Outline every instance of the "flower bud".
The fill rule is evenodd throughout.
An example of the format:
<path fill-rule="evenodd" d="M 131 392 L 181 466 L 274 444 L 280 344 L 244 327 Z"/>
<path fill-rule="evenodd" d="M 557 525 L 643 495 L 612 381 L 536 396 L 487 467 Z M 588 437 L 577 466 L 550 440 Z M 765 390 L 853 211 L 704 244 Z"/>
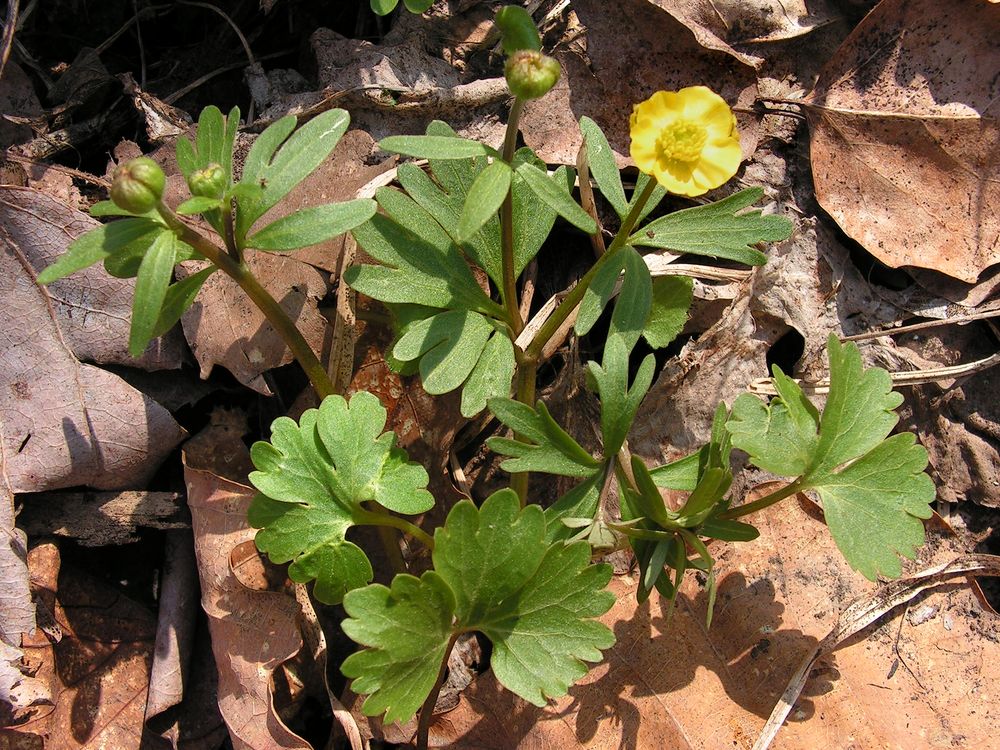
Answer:
<path fill-rule="evenodd" d="M 505 6 L 496 13 L 496 24 L 501 32 L 501 42 L 505 54 L 510 55 L 520 50 L 526 49 L 538 51 L 541 47 L 541 40 L 531 15 L 524 8 L 517 6 Z"/>
<path fill-rule="evenodd" d="M 227 183 L 227 176 L 223 167 L 216 163 L 211 163 L 207 167 L 193 172 L 188 180 L 188 185 L 192 195 L 217 199 L 223 196 Z"/>
<path fill-rule="evenodd" d="M 153 209 L 162 197 L 165 184 L 165 176 L 161 168 L 149 157 L 139 157 L 119 166 L 114 173 L 110 194 L 113 202 L 120 208 L 126 211 L 137 214 L 145 213 Z"/>
<path fill-rule="evenodd" d="M 520 50 L 510 56 L 505 65 L 505 75 L 510 91 L 519 99 L 526 100 L 539 98 L 545 95 L 558 81 L 561 70 L 559 63 L 553 58 L 532 50 Z"/>

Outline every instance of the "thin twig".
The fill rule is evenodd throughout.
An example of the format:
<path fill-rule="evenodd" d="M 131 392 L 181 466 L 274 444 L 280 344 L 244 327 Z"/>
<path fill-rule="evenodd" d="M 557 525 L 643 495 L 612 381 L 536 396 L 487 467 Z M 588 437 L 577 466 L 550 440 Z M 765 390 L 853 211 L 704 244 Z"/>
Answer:
<path fill-rule="evenodd" d="M 0 77 L 2 77 L 4 69 L 9 57 L 13 43 L 15 30 L 17 25 L 19 10 L 19 0 L 8 0 L 7 16 L 5 20 L 2 38 L 0 41 Z"/>

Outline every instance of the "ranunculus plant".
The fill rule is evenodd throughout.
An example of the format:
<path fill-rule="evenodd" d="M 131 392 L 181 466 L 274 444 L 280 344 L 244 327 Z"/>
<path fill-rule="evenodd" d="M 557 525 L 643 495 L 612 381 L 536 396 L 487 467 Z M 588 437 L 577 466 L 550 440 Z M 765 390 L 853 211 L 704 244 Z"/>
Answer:
<path fill-rule="evenodd" d="M 524 101 L 544 95 L 558 80 L 559 64 L 541 52 L 541 42 L 526 10 L 512 5 L 498 12 L 513 102 L 502 150 L 458 136 L 445 122 L 433 122 L 422 136 L 386 137 L 383 150 L 428 161 L 426 169 L 406 160 L 398 167 L 398 187 L 381 188 L 373 200 L 317 207 L 257 228 L 259 218 L 325 158 L 347 126 L 347 113 L 334 109 L 296 131 L 294 118 L 281 119 L 258 137 L 235 182 L 231 160 L 238 113 L 203 112 L 195 144 L 179 140 L 176 155 L 194 196 L 173 209 L 162 202 L 163 174 L 146 158 L 117 171 L 110 203 L 96 205 L 98 215 L 129 214 L 84 236 L 40 278 L 48 282 L 101 259 L 113 274 L 138 276 L 131 347 L 134 354 L 177 320 L 209 273 L 219 269 L 235 278 L 285 338 L 323 399 L 319 408 L 273 422 L 270 440 L 253 445 L 251 482 L 259 491 L 249 511 L 258 547 L 299 582 L 314 582 L 313 596 L 346 609 L 343 629 L 361 648 L 341 665 L 366 713 L 404 722 L 419 712 L 418 745 L 423 747 L 451 648 L 460 634 L 477 631 L 492 642 L 491 667 L 501 684 L 537 706 L 564 694 L 615 641 L 599 618 L 611 607 L 610 566 L 598 561 L 609 549 L 631 548 L 639 568 L 638 600 L 654 593 L 673 603 L 687 569 L 702 572 L 712 602 L 715 586 L 709 541 L 751 542 L 758 534 L 746 516 L 804 490 L 819 495 L 832 536 L 850 564 L 868 578 L 900 575 L 900 556 L 914 556 L 934 494 L 925 453 L 909 432 L 890 437 L 900 400 L 884 370 L 863 367 L 857 347 L 829 337 L 830 393 L 822 411 L 808 400 L 797 383 L 775 366 L 771 402 L 747 394 L 717 409 L 708 444 L 678 461 L 650 468 L 626 451 L 628 432 L 654 376 L 654 355 L 635 356 L 640 339 L 660 350 L 681 332 L 692 298 L 692 280 L 681 276 L 652 278 L 642 252 L 654 248 L 755 266 L 766 263 L 765 244 L 788 238 L 792 222 L 752 209 L 764 192 L 754 187 L 671 213 L 656 212 L 666 195 L 699 196 L 734 177 L 742 159 L 734 114 L 723 99 L 703 85 L 656 94 L 636 105 L 630 119 L 631 155 L 641 174 L 628 195 L 607 139 L 593 120 L 581 118 L 586 169 L 617 219 L 614 237 L 606 246 L 601 225 L 573 196 L 577 174 L 563 166 L 551 172 L 532 150 L 515 146 Z M 441 527 L 427 530 L 418 519 L 435 505 L 425 469 L 412 461 L 385 429 L 386 410 L 374 395 L 361 391 L 348 400 L 335 392 L 319 361 L 243 261 L 243 249 L 292 250 L 349 230 L 374 263 L 353 266 L 343 277 L 356 291 L 382 303 L 395 321 L 395 339 L 386 357 L 433 395 L 460 390 L 463 416 L 488 415 L 508 431 L 485 441 L 510 477 L 509 489 L 453 505 Z M 600 449 L 586 451 L 536 398 L 537 374 L 551 340 L 573 315 L 576 335 L 592 334 L 602 316 L 608 323 L 600 360 L 586 363 L 587 383 L 600 400 Z M 543 246 L 559 216 L 579 232 L 581 252 L 604 251 L 540 324 L 526 328 L 519 279 Z M 425 546 L 430 566 L 418 577 L 400 568 L 388 586 L 375 584 L 368 551 L 346 538 L 351 526 L 377 525 Z M 789 480 L 780 489 L 746 504 L 731 493 L 733 447 L 744 451 L 753 465 Z M 539 473 L 574 478 L 577 485 L 548 507 L 540 507 L 531 488 Z M 171 268 L 185 258 L 206 260 L 205 270 L 171 284 Z M 219 235 L 213 242 L 182 217 L 199 213 Z M 610 516 L 603 501 L 615 487 L 621 500 L 621 514 Z M 681 503 L 665 504 L 665 488 L 683 496 Z"/>

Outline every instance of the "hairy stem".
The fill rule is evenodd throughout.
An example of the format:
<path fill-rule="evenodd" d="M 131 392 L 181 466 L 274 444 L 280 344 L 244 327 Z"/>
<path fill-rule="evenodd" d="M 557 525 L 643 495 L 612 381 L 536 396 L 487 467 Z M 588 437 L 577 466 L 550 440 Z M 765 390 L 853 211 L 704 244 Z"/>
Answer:
<path fill-rule="evenodd" d="M 244 262 L 238 262 L 230 255 L 219 248 L 205 237 L 182 221 L 162 201 L 157 207 L 158 212 L 170 228 L 177 233 L 180 239 L 192 247 L 235 281 L 251 299 L 282 338 L 302 367 L 320 398 L 324 398 L 336 392 L 325 369 L 293 322 L 272 296 L 259 282 Z"/>
<path fill-rule="evenodd" d="M 460 633 L 455 632 L 451 637 L 446 647 L 437 678 L 427 698 L 421 708 L 416 737 L 416 744 L 417 750 L 427 750 L 428 742 L 429 727 L 433 716 L 433 711 L 446 675 L 450 654 Z"/>
<path fill-rule="evenodd" d="M 596 274 L 625 244 L 640 215 L 643 208 L 657 185 L 656 180 L 650 179 L 623 222 L 613 241 L 606 251 L 570 291 L 540 328 L 525 351 L 526 358 L 538 360 L 545 345 L 566 319 L 580 303 L 590 283 Z"/>
<path fill-rule="evenodd" d="M 761 510 L 777 503 L 803 490 L 803 485 L 799 479 L 780 489 L 751 502 L 731 509 L 719 515 L 719 519 L 730 520 L 742 517 Z"/>
<path fill-rule="evenodd" d="M 537 373 L 537 359 L 522 359 L 518 366 L 516 377 L 516 385 L 515 394 L 516 400 L 534 408 Z M 530 479 L 530 474 L 526 472 L 512 473 L 510 486 L 517 494 L 522 508 L 526 505 Z M 522 440 L 522 436 L 515 434 L 515 439 Z"/>
<path fill-rule="evenodd" d="M 409 534 L 420 541 L 423 545 L 433 552 L 434 546 L 434 540 L 430 535 L 414 524 L 402 518 L 388 513 L 368 511 L 356 517 L 356 522 L 360 525 L 374 525 L 380 527 L 389 527 Z"/>
<path fill-rule="evenodd" d="M 523 330 L 524 322 L 520 313 L 516 287 L 514 251 L 512 186 L 508 190 L 500 211 L 502 254 L 502 298 L 515 336 Z M 518 124 L 525 101 L 516 97 L 512 106 L 508 120 L 503 149 L 502 159 L 511 166 L 516 146 Z"/>

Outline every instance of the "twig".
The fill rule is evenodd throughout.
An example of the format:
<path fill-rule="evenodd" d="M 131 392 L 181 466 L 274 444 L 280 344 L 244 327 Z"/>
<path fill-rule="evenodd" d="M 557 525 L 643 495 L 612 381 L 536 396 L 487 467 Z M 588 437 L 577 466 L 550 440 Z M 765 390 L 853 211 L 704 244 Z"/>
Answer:
<path fill-rule="evenodd" d="M 13 43 L 15 30 L 17 25 L 19 10 L 19 0 L 8 0 L 7 16 L 4 25 L 2 38 L 0 38 L 0 77 L 2 77 L 5 66 L 8 60 Z"/>

